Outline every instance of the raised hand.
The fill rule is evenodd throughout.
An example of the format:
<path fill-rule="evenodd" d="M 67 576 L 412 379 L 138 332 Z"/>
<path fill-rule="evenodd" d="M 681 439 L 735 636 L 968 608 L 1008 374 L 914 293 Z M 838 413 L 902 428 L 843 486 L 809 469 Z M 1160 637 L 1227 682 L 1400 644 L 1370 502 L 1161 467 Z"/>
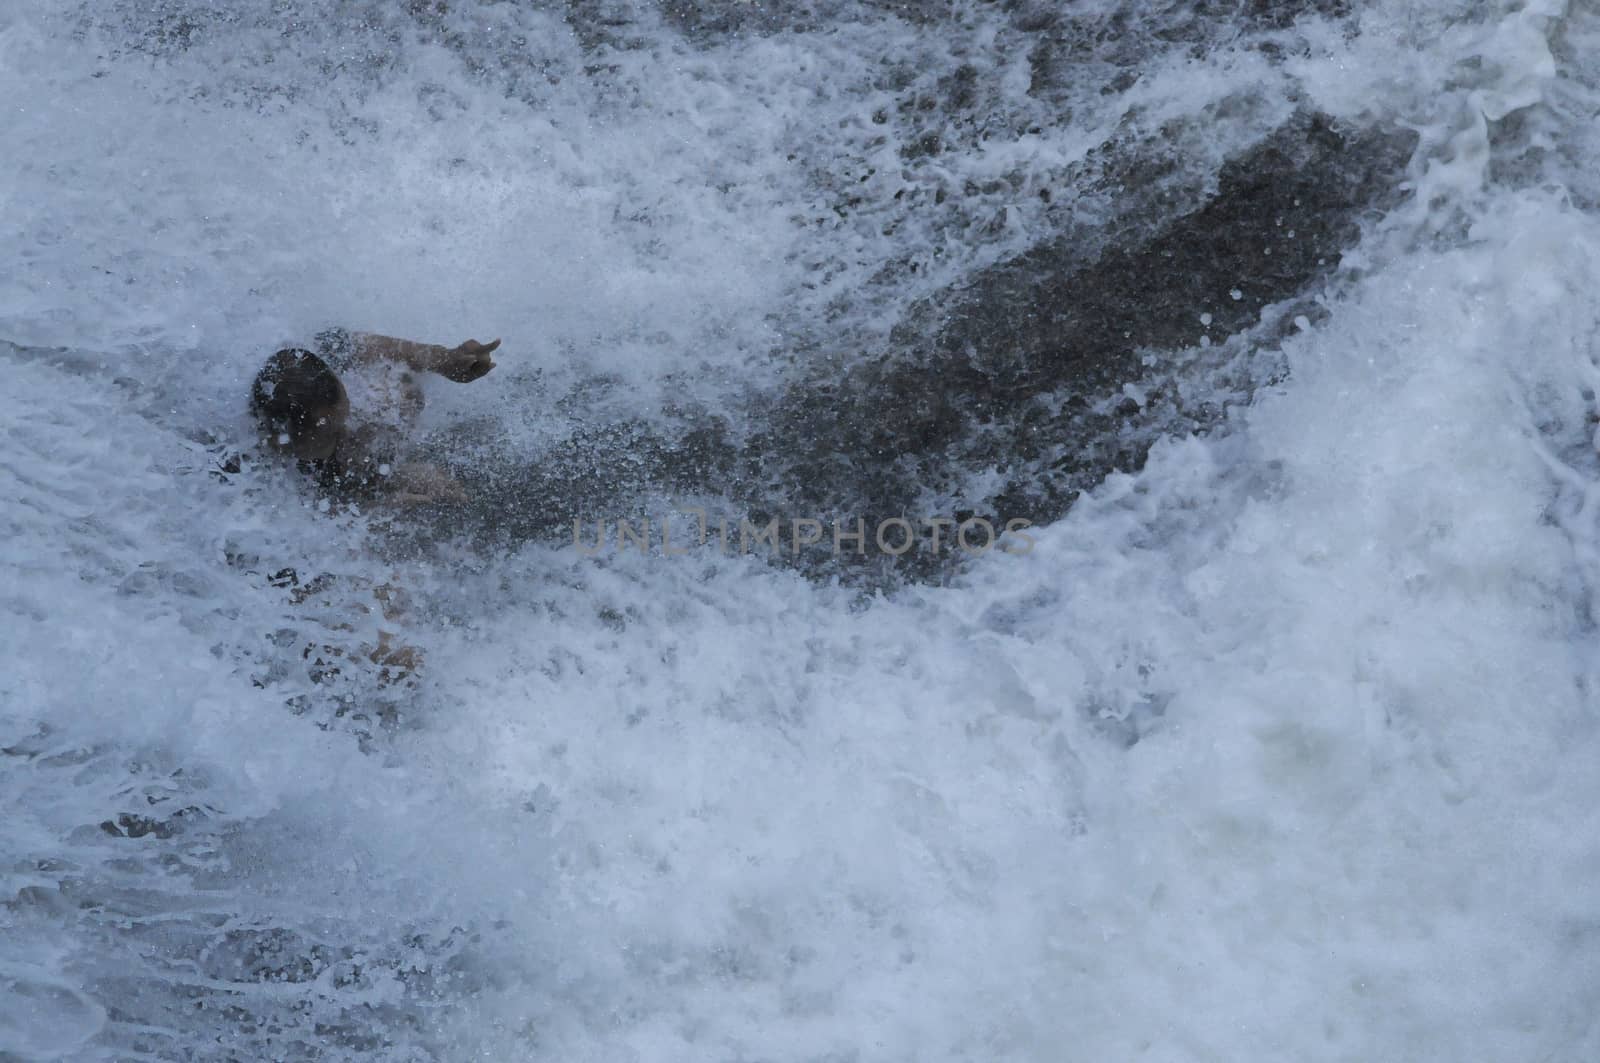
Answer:
<path fill-rule="evenodd" d="M 434 371 L 450 380 L 461 383 L 471 382 L 487 374 L 495 365 L 491 357 L 492 352 L 500 346 L 501 341 L 497 339 L 485 345 L 475 340 L 468 340 L 456 347 L 444 351 Z"/>

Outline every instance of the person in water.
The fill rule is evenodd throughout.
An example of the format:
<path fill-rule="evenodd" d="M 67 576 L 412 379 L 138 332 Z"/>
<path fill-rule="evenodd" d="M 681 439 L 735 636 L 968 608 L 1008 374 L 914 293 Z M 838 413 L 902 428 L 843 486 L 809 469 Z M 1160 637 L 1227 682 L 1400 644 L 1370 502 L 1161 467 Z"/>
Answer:
<path fill-rule="evenodd" d="M 495 367 L 491 356 L 501 343 L 470 340 L 451 348 L 374 334 L 333 329 L 316 336 L 316 351 L 289 347 L 275 352 L 253 379 L 249 404 L 269 450 L 296 461 L 325 493 L 340 500 L 416 504 L 466 501 L 460 485 L 436 466 L 400 460 L 410 431 L 415 427 L 425 401 L 416 375 L 432 372 L 458 383 L 477 381 Z M 409 682 L 422 663 L 421 651 L 398 641 L 407 611 L 405 594 L 392 581 L 371 588 L 366 582 L 324 574 L 302 584 L 294 569 L 286 568 L 272 576 L 273 586 L 288 588 L 295 605 L 342 582 L 370 592 L 382 614 L 375 643 L 350 647 L 336 638 L 326 642 L 314 639 L 303 651 L 313 683 L 339 676 L 342 663 L 361 655 L 379 668 L 378 687 Z M 348 603 L 357 614 L 371 614 L 364 590 Z M 354 620 L 333 626 L 351 631 Z"/>
<path fill-rule="evenodd" d="M 501 343 L 470 340 L 451 348 L 369 333 L 332 329 L 316 336 L 317 351 L 289 347 L 275 352 L 255 377 L 249 404 L 270 450 L 293 459 L 330 495 L 347 500 L 382 501 L 404 504 L 465 501 L 461 486 L 435 465 L 401 461 L 406 436 L 415 426 L 425 401 L 416 374 L 432 372 L 460 384 L 476 381 L 495 367 L 491 356 Z M 353 412 L 350 391 L 340 373 L 347 374 L 359 391 Z"/>

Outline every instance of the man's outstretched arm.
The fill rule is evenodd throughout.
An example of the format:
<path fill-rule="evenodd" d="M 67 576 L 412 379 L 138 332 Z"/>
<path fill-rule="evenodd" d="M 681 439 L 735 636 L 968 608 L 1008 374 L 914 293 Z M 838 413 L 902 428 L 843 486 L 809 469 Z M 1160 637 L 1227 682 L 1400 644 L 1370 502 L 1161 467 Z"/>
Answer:
<path fill-rule="evenodd" d="M 501 343 L 498 338 L 487 345 L 471 339 L 453 348 L 364 332 L 355 332 L 350 335 L 352 352 L 356 360 L 370 362 L 381 360 L 397 361 L 419 372 L 433 372 L 460 383 L 470 382 L 487 374 L 495 365 L 491 356 Z"/>

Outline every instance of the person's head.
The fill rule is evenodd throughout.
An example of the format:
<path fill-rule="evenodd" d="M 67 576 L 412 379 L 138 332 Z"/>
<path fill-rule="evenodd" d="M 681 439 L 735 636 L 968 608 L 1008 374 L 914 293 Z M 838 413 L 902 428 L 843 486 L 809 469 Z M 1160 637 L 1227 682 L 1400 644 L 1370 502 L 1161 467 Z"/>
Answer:
<path fill-rule="evenodd" d="M 336 373 L 317 355 L 301 349 L 284 349 L 274 354 L 256 376 L 252 388 L 250 406 L 271 446 L 301 459 L 312 460 L 328 458 L 333 454 L 343 433 L 350 409 L 347 394 Z"/>

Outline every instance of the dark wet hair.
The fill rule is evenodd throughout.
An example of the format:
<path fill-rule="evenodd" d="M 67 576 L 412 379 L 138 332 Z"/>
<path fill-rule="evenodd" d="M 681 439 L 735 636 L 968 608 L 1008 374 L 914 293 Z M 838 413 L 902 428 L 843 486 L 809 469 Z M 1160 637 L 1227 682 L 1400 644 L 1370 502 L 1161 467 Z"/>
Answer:
<path fill-rule="evenodd" d="M 304 349 L 285 349 L 276 352 L 256 375 L 252 387 L 250 407 L 265 431 L 276 434 L 287 432 L 295 440 L 315 427 L 315 419 L 328 408 L 338 403 L 344 392 L 339 378 L 322 358 Z"/>

